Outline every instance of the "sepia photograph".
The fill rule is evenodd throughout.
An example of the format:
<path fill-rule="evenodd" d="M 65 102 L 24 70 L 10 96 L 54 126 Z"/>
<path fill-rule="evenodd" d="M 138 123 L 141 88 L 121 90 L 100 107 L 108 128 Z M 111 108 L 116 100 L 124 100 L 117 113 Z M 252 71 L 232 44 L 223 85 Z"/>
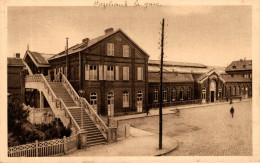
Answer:
<path fill-rule="evenodd" d="M 7 103 L 3 109 L 5 118 L 1 121 L 6 147 L 0 154 L 10 161 L 18 157 L 57 157 L 63 160 L 86 157 L 95 162 L 91 157 L 124 156 L 156 156 L 160 158 L 174 159 L 183 156 L 234 156 L 247 156 L 252 159 L 259 147 L 254 149 L 254 139 L 259 139 L 259 111 L 254 112 L 255 94 L 259 99 L 259 75 L 255 72 L 259 57 L 254 57 L 254 30 L 253 5 L 245 3 L 234 5 L 227 4 L 217 5 L 177 5 L 165 4 L 161 1 L 137 1 L 94 1 L 89 5 L 64 5 L 14 5 L 6 6 L 6 54 L 1 54 L 4 61 L 6 79 L 0 79 L 6 82 L 3 103 Z"/>

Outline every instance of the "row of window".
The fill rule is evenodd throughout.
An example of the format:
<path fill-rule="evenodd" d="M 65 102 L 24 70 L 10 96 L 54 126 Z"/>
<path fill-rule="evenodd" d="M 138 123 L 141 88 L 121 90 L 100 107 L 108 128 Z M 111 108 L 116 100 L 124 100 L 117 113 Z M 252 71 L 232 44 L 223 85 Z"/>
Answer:
<path fill-rule="evenodd" d="M 175 101 L 177 96 L 176 95 L 176 90 L 174 87 L 171 92 L 171 101 Z M 168 91 L 167 89 L 163 89 L 163 101 L 168 101 L 167 98 L 168 100 L 167 95 Z M 154 102 L 158 102 L 158 89 L 155 89 L 154 92 Z M 179 93 L 179 99 L 182 100 L 183 100 L 183 93 L 184 89 L 182 88 L 180 88 Z M 190 99 L 191 99 L 191 88 L 188 88 L 187 91 L 187 98 Z"/>
<path fill-rule="evenodd" d="M 95 92 L 91 92 L 90 95 L 90 105 L 94 106 L 95 109 L 96 107 L 94 105 L 98 106 L 97 105 L 97 93 Z M 124 107 L 129 107 L 129 93 L 128 91 L 124 91 L 122 97 L 123 95 L 123 107 L 126 108 Z M 141 100 L 142 102 L 142 91 L 138 91 L 137 94 L 138 99 L 139 101 Z M 111 92 L 108 93 L 108 98 L 110 99 L 114 99 L 114 94 Z"/>
<path fill-rule="evenodd" d="M 234 95 L 232 96 L 237 95 L 241 95 L 241 93 L 244 94 L 244 93 L 248 93 L 248 86 L 240 86 L 242 87 L 238 86 L 237 87 L 235 86 L 231 87 L 230 85 L 228 88 L 228 91 L 229 95 Z"/>
<path fill-rule="evenodd" d="M 119 66 L 115 66 L 99 65 L 99 67 L 96 65 L 85 65 L 85 80 L 120 80 L 119 77 L 120 69 L 119 71 Z M 143 67 L 137 67 L 137 80 L 144 80 L 144 78 Z M 125 66 L 124 68 L 123 66 L 123 80 L 129 80 L 129 76 L 130 72 L 129 67 Z"/>
<path fill-rule="evenodd" d="M 107 43 L 107 55 L 110 56 L 114 56 L 115 48 L 114 44 L 112 43 Z M 129 47 L 128 45 L 123 45 L 123 57 L 129 57 L 130 56 L 130 52 Z"/>

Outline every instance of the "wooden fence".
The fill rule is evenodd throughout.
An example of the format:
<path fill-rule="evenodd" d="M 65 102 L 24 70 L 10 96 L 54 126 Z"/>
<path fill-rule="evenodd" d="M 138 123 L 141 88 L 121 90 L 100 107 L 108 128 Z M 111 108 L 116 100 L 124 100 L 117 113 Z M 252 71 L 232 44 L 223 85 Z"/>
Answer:
<path fill-rule="evenodd" d="M 80 135 L 76 134 L 69 137 L 65 137 L 65 135 L 63 139 L 57 139 L 46 141 L 38 142 L 38 140 L 35 141 L 35 143 L 28 144 L 11 147 L 8 148 L 8 157 L 41 157 L 54 155 L 61 154 L 65 154 L 77 149 L 78 147 L 79 140 L 78 137 Z"/>

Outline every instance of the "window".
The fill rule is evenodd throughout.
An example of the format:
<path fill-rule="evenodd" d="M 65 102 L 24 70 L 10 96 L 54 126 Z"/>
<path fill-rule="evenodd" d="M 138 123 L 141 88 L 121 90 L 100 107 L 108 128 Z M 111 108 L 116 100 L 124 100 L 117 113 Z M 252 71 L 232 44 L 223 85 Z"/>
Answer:
<path fill-rule="evenodd" d="M 155 89 L 154 92 L 154 102 L 158 102 L 158 89 Z"/>
<path fill-rule="evenodd" d="M 245 73 L 244 78 L 249 78 L 249 76 L 250 75 L 246 74 Z"/>
<path fill-rule="evenodd" d="M 187 93 L 188 99 L 191 99 L 191 90 L 192 89 L 188 88 Z"/>
<path fill-rule="evenodd" d="M 129 80 L 129 67 L 123 67 L 123 80 Z"/>
<path fill-rule="evenodd" d="M 172 90 L 172 99 L 171 97 L 172 101 L 175 101 L 176 97 L 176 89 L 174 87 Z"/>
<path fill-rule="evenodd" d="M 246 65 L 243 65 L 243 68 L 246 68 Z"/>
<path fill-rule="evenodd" d="M 180 88 L 180 92 L 179 97 L 180 95 L 180 100 L 183 100 L 183 88 Z"/>
<path fill-rule="evenodd" d="M 89 71 L 90 70 L 89 76 L 89 80 L 97 80 L 97 66 L 95 65 L 90 65 Z"/>
<path fill-rule="evenodd" d="M 129 107 L 129 95 L 128 91 L 124 91 L 123 94 L 123 107 Z"/>
<path fill-rule="evenodd" d="M 109 80 L 114 80 L 114 66 L 107 66 L 107 73 L 106 71 L 107 75 L 106 73 L 107 77 L 106 79 Z"/>
<path fill-rule="evenodd" d="M 202 91 L 202 99 L 206 99 L 206 88 L 203 88 Z"/>
<path fill-rule="evenodd" d="M 235 96 L 236 94 L 236 87 L 234 86 L 233 88 L 232 95 Z"/>
<path fill-rule="evenodd" d="M 129 46 L 127 45 L 123 45 L 123 57 L 129 57 Z"/>
<path fill-rule="evenodd" d="M 112 43 L 107 43 L 107 55 L 110 56 L 114 56 L 114 44 Z"/>
<path fill-rule="evenodd" d="M 137 67 L 137 80 L 143 80 L 143 67 Z"/>
<path fill-rule="evenodd" d="M 97 111 L 97 93 L 95 92 L 91 92 L 90 95 L 90 104 L 93 108 L 95 111 L 96 113 Z"/>
<path fill-rule="evenodd" d="M 241 95 L 240 90 L 240 86 L 238 86 L 237 89 L 238 95 Z"/>
<path fill-rule="evenodd" d="M 167 89 L 163 89 L 163 101 L 167 101 Z"/>
<path fill-rule="evenodd" d="M 251 79 L 252 78 L 252 74 L 249 74 L 249 78 Z"/>
<path fill-rule="evenodd" d="M 232 69 L 236 69 L 236 66 L 232 66 Z"/>

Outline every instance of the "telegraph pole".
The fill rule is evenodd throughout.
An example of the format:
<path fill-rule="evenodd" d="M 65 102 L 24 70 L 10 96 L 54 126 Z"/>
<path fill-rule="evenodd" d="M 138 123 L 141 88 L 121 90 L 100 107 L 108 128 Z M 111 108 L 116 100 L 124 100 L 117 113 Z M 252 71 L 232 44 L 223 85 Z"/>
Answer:
<path fill-rule="evenodd" d="M 162 94 L 163 96 L 162 91 L 162 87 L 163 71 L 163 59 L 164 51 L 163 53 L 164 41 L 164 17 L 162 21 L 162 26 L 161 41 L 161 60 L 160 75 L 160 101 L 159 116 L 159 149 L 162 149 L 162 103 L 163 99 L 162 96 L 163 98 Z"/>
<path fill-rule="evenodd" d="M 68 63 L 69 65 L 68 58 L 68 38 L 66 38 L 66 76 L 69 81 L 69 78 L 68 73 L 69 75 L 68 70 L 69 72 Z"/>

